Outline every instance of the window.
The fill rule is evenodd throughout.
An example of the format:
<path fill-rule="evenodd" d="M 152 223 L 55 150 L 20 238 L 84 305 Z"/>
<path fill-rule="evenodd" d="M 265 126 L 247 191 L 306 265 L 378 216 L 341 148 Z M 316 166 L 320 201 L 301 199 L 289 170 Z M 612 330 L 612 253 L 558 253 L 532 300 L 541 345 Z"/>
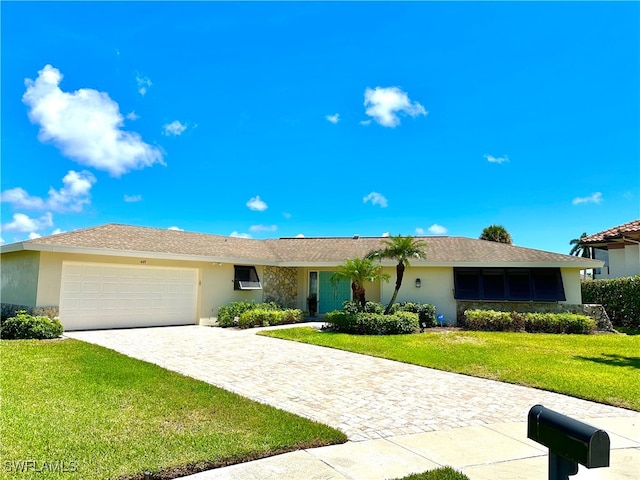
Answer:
<path fill-rule="evenodd" d="M 519 300 L 524 301 L 531 299 L 531 282 L 529 269 L 509 269 L 507 273 L 508 300 L 517 301 Z"/>
<path fill-rule="evenodd" d="M 482 272 L 483 299 L 500 300 L 505 299 L 505 278 L 504 271 L 500 269 L 483 269 Z"/>
<path fill-rule="evenodd" d="M 455 290 L 454 297 L 459 300 L 533 301 L 552 302 L 566 300 L 563 286 L 561 273 L 559 268 L 461 268 L 454 268 L 454 284 Z"/>
<path fill-rule="evenodd" d="M 255 266 L 244 266 L 234 265 L 234 290 L 261 290 L 262 288 Z"/>
<path fill-rule="evenodd" d="M 455 285 L 455 299 L 476 299 L 481 298 L 480 293 L 480 279 L 477 270 L 455 269 L 454 283 Z"/>
<path fill-rule="evenodd" d="M 564 289 L 563 291 L 562 280 L 560 275 L 558 269 L 538 269 L 533 276 L 534 298 L 541 301 L 546 301 L 565 300 Z"/>

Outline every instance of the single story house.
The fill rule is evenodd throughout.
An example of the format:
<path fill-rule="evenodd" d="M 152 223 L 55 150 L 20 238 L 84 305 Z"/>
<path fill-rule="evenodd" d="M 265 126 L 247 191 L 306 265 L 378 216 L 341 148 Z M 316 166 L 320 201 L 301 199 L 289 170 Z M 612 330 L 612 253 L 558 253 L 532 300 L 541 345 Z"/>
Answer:
<path fill-rule="evenodd" d="M 604 261 L 604 267 L 594 270 L 593 279 L 604 279 L 640 275 L 640 219 L 638 219 L 585 237 L 581 240 L 581 244 L 592 248 L 592 258 Z"/>
<path fill-rule="evenodd" d="M 214 321 L 219 307 L 234 301 L 276 301 L 284 306 L 306 310 L 308 297 L 317 296 L 319 314 L 338 309 L 351 295 L 349 281 L 331 284 L 331 273 L 348 258 L 360 257 L 382 246 L 383 237 L 249 239 L 115 224 L 97 226 L 1 246 L 1 300 L 4 306 L 48 307 L 57 312 L 66 330 L 72 330 L 207 323 Z M 602 267 L 601 261 L 463 237 L 423 237 L 427 244 L 426 259 L 413 261 L 407 270 L 397 300 L 434 304 L 446 324 L 455 324 L 460 312 L 469 305 L 482 304 L 536 305 L 557 306 L 581 304 L 580 269 Z M 384 259 L 382 265 L 393 280 L 367 286 L 367 300 L 387 302 L 393 294 L 396 262 Z"/>

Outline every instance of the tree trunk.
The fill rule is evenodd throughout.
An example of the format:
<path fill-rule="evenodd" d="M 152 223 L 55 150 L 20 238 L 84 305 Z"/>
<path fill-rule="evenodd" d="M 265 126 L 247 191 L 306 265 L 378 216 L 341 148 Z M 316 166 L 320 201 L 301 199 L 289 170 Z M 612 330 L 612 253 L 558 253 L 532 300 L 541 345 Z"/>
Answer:
<path fill-rule="evenodd" d="M 352 282 L 351 287 L 354 301 L 359 304 L 361 311 L 364 311 L 366 302 L 365 293 L 366 295 L 365 289 L 360 285 L 356 282 Z"/>
<path fill-rule="evenodd" d="M 399 262 L 396 267 L 396 272 L 397 276 L 395 288 L 394 292 L 391 299 L 384 312 L 385 315 L 389 314 L 390 311 L 396 299 L 403 280 L 404 270 L 405 272 L 405 266 L 403 262 Z"/>

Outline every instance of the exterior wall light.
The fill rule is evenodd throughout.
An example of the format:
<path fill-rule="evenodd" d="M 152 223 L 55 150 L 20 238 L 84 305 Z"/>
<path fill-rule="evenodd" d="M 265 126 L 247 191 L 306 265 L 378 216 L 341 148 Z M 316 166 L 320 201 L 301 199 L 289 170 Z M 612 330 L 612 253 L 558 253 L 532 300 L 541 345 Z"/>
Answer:
<path fill-rule="evenodd" d="M 416 278 L 415 282 L 415 286 L 416 288 L 420 288 L 421 286 L 421 280 L 420 278 Z"/>

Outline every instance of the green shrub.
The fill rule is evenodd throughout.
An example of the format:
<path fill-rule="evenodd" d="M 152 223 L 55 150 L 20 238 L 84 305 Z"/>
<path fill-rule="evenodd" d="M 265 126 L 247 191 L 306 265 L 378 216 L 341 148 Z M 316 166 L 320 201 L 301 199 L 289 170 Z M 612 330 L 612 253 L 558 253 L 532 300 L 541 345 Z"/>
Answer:
<path fill-rule="evenodd" d="M 614 326 L 619 326 L 633 328 L 640 328 L 640 275 L 637 276 L 611 279 L 591 280 L 586 280 L 582 282 L 582 298 L 584 303 L 602 304 L 606 311 Z"/>
<path fill-rule="evenodd" d="M 470 330 L 491 331 L 524 331 L 524 325 L 519 321 L 514 322 L 514 317 L 512 313 L 492 310 L 468 310 L 464 312 L 465 322 L 465 328 Z"/>
<path fill-rule="evenodd" d="M 428 328 L 437 326 L 436 311 L 436 306 L 429 304 L 424 304 L 408 302 L 404 302 L 398 305 L 398 310 L 401 311 L 410 312 L 418 314 L 420 323 L 421 324 L 425 323 Z"/>
<path fill-rule="evenodd" d="M 57 318 L 51 319 L 45 316 L 35 316 L 28 314 L 23 310 L 16 312 L 15 316 L 7 319 L 0 324 L 0 337 L 3 339 L 51 339 L 59 337 L 64 331 L 63 326 Z"/>
<path fill-rule="evenodd" d="M 305 319 L 302 311 L 298 309 L 275 310 L 262 308 L 256 308 L 254 309 L 245 311 L 238 319 L 238 326 L 241 328 L 264 327 L 302 322 Z"/>
<path fill-rule="evenodd" d="M 410 312 L 396 312 L 395 314 L 387 315 L 363 312 L 353 313 L 342 311 L 334 311 L 326 313 L 325 320 L 336 331 L 347 333 L 370 335 L 382 334 L 382 335 L 415 333 L 419 327 L 417 314 Z"/>
<path fill-rule="evenodd" d="M 364 312 L 369 313 L 377 313 L 381 314 L 384 312 L 385 306 L 378 302 L 367 301 L 364 308 Z M 355 314 L 361 311 L 358 302 L 351 300 L 346 300 L 343 304 L 343 311 L 347 313 Z"/>
<path fill-rule="evenodd" d="M 230 327 L 237 326 L 239 319 L 242 315 L 244 313 L 250 310 L 256 309 L 267 310 L 278 310 L 282 308 L 274 302 L 260 303 L 241 301 L 238 302 L 233 302 L 228 305 L 219 307 L 218 312 L 218 324 L 222 327 Z M 234 320 L 238 317 L 238 321 Z"/>
<path fill-rule="evenodd" d="M 470 330 L 493 331 L 502 331 L 540 333 L 588 334 L 594 332 L 597 323 L 591 317 L 570 313 L 531 313 L 505 312 L 490 310 L 468 310 L 464 312 L 465 322 L 465 328 Z"/>
<path fill-rule="evenodd" d="M 525 320 L 525 331 L 532 333 L 546 333 L 585 334 L 592 333 L 596 327 L 596 322 L 590 316 L 568 313 L 528 313 L 524 314 Z"/>

